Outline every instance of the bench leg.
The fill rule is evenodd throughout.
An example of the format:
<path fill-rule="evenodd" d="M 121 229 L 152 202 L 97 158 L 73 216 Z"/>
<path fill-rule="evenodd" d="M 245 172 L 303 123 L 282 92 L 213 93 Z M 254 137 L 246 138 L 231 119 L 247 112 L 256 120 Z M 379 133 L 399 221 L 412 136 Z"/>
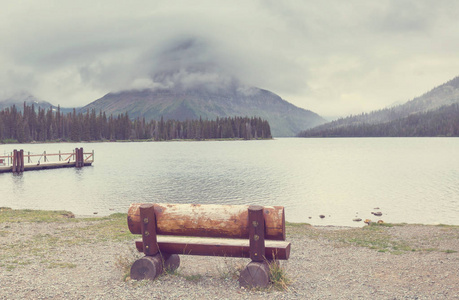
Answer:
<path fill-rule="evenodd" d="M 255 288 L 259 287 L 264 288 L 268 286 L 269 282 L 269 267 L 267 261 L 259 262 L 252 261 L 240 272 L 239 283 L 241 287 L 250 288 Z"/>
<path fill-rule="evenodd" d="M 131 279 L 138 280 L 145 280 L 143 279 L 153 280 L 163 273 L 163 271 L 169 270 L 172 271 L 176 270 L 180 264 L 180 259 L 178 255 L 174 254 L 163 254 L 163 256 L 159 253 L 153 256 L 145 256 L 138 260 L 131 266 L 130 275 Z"/>
<path fill-rule="evenodd" d="M 175 254 L 171 254 L 163 253 L 163 266 L 164 270 L 171 271 L 175 271 L 180 265 L 180 259 L 179 255 Z"/>
<path fill-rule="evenodd" d="M 162 255 L 158 254 L 154 256 L 145 256 L 138 260 L 134 262 L 134 263 L 131 267 L 130 273 L 130 277 L 135 280 L 142 280 L 146 279 L 153 280 L 160 275 L 163 271 L 163 265 L 161 257 Z"/>

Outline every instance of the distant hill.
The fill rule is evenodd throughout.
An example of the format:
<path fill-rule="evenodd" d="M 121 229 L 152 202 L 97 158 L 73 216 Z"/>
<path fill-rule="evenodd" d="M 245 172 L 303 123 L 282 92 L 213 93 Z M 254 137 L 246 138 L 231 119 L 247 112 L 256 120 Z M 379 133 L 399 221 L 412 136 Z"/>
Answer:
<path fill-rule="evenodd" d="M 172 119 L 182 121 L 202 118 L 207 119 L 216 119 L 216 117 L 251 116 L 261 117 L 269 122 L 273 136 L 294 136 L 303 129 L 310 128 L 325 122 L 325 120 L 314 112 L 297 107 L 269 91 L 253 87 L 246 88 L 236 84 L 232 84 L 223 88 L 205 87 L 165 89 L 150 90 L 152 89 L 122 91 L 117 93 L 110 93 L 82 108 L 83 111 L 90 110 L 103 111 L 107 114 L 117 115 L 127 112 L 131 119 L 142 118 L 149 120 Z"/>
<path fill-rule="evenodd" d="M 40 100 L 33 95 L 29 93 L 25 92 L 21 92 L 14 95 L 5 99 L 0 99 L 0 110 L 2 110 L 13 106 L 14 105 L 16 106 L 17 110 L 22 112 L 23 110 L 24 103 L 29 106 L 34 105 L 35 110 L 37 111 L 39 107 L 43 109 L 48 110 L 51 106 L 55 111 L 58 107 L 46 101 Z M 61 112 L 64 113 L 71 112 L 74 108 L 61 108 Z"/>
<path fill-rule="evenodd" d="M 21 92 L 14 95 L 5 99 L 0 99 L 0 110 L 16 105 L 17 109 L 22 112 L 24 101 L 27 105 L 31 106 L 32 104 L 38 108 L 38 106 L 48 109 L 48 108 L 53 105 L 48 102 L 39 100 L 39 99 L 34 96 L 30 94 L 25 92 Z"/>
<path fill-rule="evenodd" d="M 441 136 L 448 137 L 459 137 L 459 103 L 448 105 L 433 110 L 414 114 L 388 122 L 373 124 L 368 123 L 352 124 L 352 125 L 330 128 L 323 130 L 318 127 L 301 132 L 298 136 L 301 137 L 437 137 Z"/>
<path fill-rule="evenodd" d="M 303 137 L 325 137 L 372 136 L 456 136 L 455 129 L 459 124 L 459 120 L 453 112 L 457 112 L 457 104 L 459 104 L 459 76 L 446 83 L 435 88 L 423 95 L 403 104 L 389 108 L 339 119 L 301 132 L 298 136 Z"/>

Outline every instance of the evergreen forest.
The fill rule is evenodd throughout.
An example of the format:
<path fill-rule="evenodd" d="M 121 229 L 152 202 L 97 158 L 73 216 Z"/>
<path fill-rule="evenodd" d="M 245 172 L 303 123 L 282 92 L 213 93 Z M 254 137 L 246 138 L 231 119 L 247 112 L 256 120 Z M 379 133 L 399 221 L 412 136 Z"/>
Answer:
<path fill-rule="evenodd" d="M 152 140 L 159 141 L 181 139 L 201 140 L 206 139 L 265 139 L 272 138 L 269 122 L 256 117 L 226 117 L 213 120 L 188 120 L 182 121 L 162 119 L 146 121 L 145 118 L 132 120 L 128 117 L 128 113 L 107 116 L 104 112 L 97 113 L 94 109 L 85 113 L 74 111 L 66 114 L 60 111 L 60 107 L 45 109 L 24 103 L 23 109 L 19 111 L 15 105 L 0 111 L 0 142 L 13 142 L 26 143 L 36 141 L 76 141 L 131 140 Z"/>
<path fill-rule="evenodd" d="M 420 113 L 412 114 L 406 117 L 399 118 L 389 122 L 383 122 L 374 124 L 363 121 L 350 124 L 344 118 L 302 132 L 297 135 L 300 137 L 438 137 L 442 136 L 447 137 L 459 137 L 459 103 L 443 106 L 438 109 Z M 365 120 L 366 114 L 362 114 L 358 119 Z M 383 111 L 390 113 L 392 109 L 387 109 Z M 346 118 L 352 121 L 352 117 Z"/>

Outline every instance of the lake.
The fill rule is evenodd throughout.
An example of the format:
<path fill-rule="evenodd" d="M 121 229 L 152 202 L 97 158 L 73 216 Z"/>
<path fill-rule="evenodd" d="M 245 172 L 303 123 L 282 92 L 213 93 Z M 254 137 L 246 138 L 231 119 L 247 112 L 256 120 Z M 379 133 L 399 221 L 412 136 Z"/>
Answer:
<path fill-rule="evenodd" d="M 395 223 L 452 224 L 459 225 L 459 138 L 362 138 L 314 139 L 280 138 L 275 140 L 245 141 L 215 141 L 100 143 L 81 143 L 0 145 L 0 155 L 4 155 L 17 148 L 36 154 L 43 153 L 71 152 L 75 147 L 83 147 L 86 153 L 95 150 L 95 161 L 91 167 L 23 172 L 20 176 L 9 173 L 0 174 L 0 205 L 20 209 L 70 210 L 77 215 L 106 215 L 116 212 L 126 213 L 131 202 L 139 202 L 285 205 L 286 221 L 325 225 L 362 226 L 364 222 L 353 222 L 354 217 Z M 370 213 L 381 211 L 383 216 L 377 217 Z"/>

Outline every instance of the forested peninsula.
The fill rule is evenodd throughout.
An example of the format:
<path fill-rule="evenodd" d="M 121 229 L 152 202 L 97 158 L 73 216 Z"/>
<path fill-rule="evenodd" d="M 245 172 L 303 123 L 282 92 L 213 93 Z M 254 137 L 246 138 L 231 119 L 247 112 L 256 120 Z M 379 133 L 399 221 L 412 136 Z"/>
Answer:
<path fill-rule="evenodd" d="M 297 136 L 300 137 L 459 137 L 459 103 L 443 106 L 435 110 L 411 114 L 406 117 L 393 118 L 393 120 L 388 122 L 376 121 L 370 119 L 371 115 L 365 114 L 359 115 L 337 120 L 311 129 L 300 132 Z M 388 116 L 396 115 L 395 109 L 385 109 L 378 111 L 379 115 Z"/>
<path fill-rule="evenodd" d="M 40 107 L 36 109 L 33 104 L 28 106 L 25 102 L 22 111 L 14 105 L 0 111 L 0 142 L 20 143 L 54 141 L 72 141 L 76 142 L 83 141 L 126 140 L 151 140 L 160 141 L 181 139 L 186 140 L 221 139 L 272 139 L 269 122 L 258 117 L 228 117 L 211 120 L 204 119 L 179 121 L 162 119 L 146 121 L 144 117 L 131 120 L 127 113 L 107 116 L 103 111 L 96 113 L 95 109 L 88 110 L 84 113 L 75 111 L 64 114 L 58 105 L 57 110 L 51 107 L 46 110 Z"/>

